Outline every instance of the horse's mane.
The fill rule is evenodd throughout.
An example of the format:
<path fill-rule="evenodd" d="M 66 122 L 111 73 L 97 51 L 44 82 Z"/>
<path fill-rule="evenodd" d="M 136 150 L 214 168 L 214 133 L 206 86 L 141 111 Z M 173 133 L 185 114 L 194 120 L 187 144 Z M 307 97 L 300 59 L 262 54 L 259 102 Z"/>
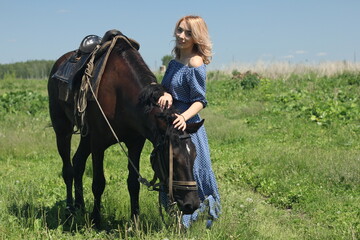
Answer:
<path fill-rule="evenodd" d="M 148 114 L 149 113 L 154 109 L 152 108 L 161 108 L 158 104 L 158 99 L 163 95 L 165 91 L 164 87 L 160 84 L 150 84 L 143 88 L 143 89 L 139 97 L 139 105 L 144 108 L 144 113 Z M 165 134 L 169 136 L 178 136 L 180 135 L 184 132 L 173 127 L 173 122 L 176 117 L 174 113 L 179 114 L 178 110 L 172 105 L 171 107 L 163 109 L 160 111 L 156 113 L 156 116 L 164 121 L 167 127 L 166 132 Z"/>
<path fill-rule="evenodd" d="M 155 107 L 159 107 L 158 103 L 158 99 L 163 95 L 165 91 L 164 87 L 160 84 L 150 84 L 146 86 L 145 86 L 140 94 L 139 99 L 139 105 L 143 107 L 144 107 L 144 112 L 147 113 L 151 112 L 151 110 Z M 175 118 L 174 114 L 178 112 L 174 106 L 169 107 L 171 108 L 166 108 L 159 113 L 158 114 L 160 117 L 165 119 L 167 123 L 172 123 L 173 119 Z"/>
<path fill-rule="evenodd" d="M 127 42 L 123 41 L 118 41 L 115 46 L 114 49 L 118 54 L 123 56 L 123 57 L 131 68 L 132 68 L 133 73 L 135 73 L 139 79 L 145 80 L 147 81 L 156 83 L 157 81 L 155 76 L 148 66 L 144 61 L 139 52 L 131 47 Z"/>
<path fill-rule="evenodd" d="M 163 95 L 165 91 L 164 87 L 160 84 L 156 84 L 158 83 L 154 84 L 150 84 L 144 87 L 141 92 L 139 98 L 139 105 L 143 106 L 144 107 L 144 111 L 145 113 L 149 113 L 155 106 L 158 106 L 157 102 L 160 97 L 163 96 Z"/>

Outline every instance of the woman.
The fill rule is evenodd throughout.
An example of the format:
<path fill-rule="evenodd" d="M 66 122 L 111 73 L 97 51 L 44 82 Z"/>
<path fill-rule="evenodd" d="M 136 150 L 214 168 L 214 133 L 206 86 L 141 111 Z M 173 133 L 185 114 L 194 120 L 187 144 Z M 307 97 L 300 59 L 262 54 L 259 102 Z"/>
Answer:
<path fill-rule="evenodd" d="M 173 122 L 174 127 L 182 130 L 186 130 L 186 123 L 200 122 L 199 112 L 208 104 L 205 98 L 206 88 L 206 65 L 210 63 L 212 54 L 211 51 L 212 47 L 205 21 L 200 16 L 185 16 L 176 23 L 174 34 L 176 42 L 173 52 L 176 57 L 170 63 L 162 81 L 162 84 L 167 91 L 158 101 L 159 105 L 164 108 L 168 103 L 168 106 L 173 105 L 181 112 Z M 220 198 L 215 177 L 211 165 L 210 154 L 206 132 L 203 125 L 197 132 L 191 135 L 192 140 L 196 146 L 197 156 L 195 160 L 193 172 L 198 185 L 199 196 L 201 201 L 200 208 L 191 215 L 184 215 L 182 221 L 183 225 L 187 228 L 190 226 L 191 222 L 196 220 L 200 212 L 208 211 L 208 215 L 207 227 L 211 227 L 213 219 L 217 219 L 220 212 Z"/>

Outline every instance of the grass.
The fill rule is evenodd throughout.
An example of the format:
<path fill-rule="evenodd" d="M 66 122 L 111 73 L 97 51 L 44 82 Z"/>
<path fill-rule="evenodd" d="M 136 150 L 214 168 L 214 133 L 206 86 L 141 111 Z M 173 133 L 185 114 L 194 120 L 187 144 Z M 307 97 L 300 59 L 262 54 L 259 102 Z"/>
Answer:
<path fill-rule="evenodd" d="M 240 79 L 233 78 L 228 72 L 209 72 L 208 95 L 209 106 L 202 113 L 209 138 L 214 171 L 217 177 L 222 201 L 222 214 L 211 230 L 206 230 L 204 220 L 196 222 L 187 232 L 180 232 L 176 224 L 169 227 L 163 224 L 158 211 L 157 194 L 142 187 L 140 199 L 141 214 L 139 222 L 130 221 L 129 198 L 126 188 L 127 166 L 126 158 L 116 145 L 106 150 L 105 173 L 107 183 L 102 203 L 102 231 L 92 229 L 89 217 L 92 208 L 91 177 L 91 159 L 89 159 L 84 177 L 86 212 L 68 219 L 65 212 L 65 186 L 61 177 L 61 161 L 56 150 L 54 134 L 50 127 L 46 99 L 37 96 L 46 96 L 46 80 L 16 80 L 1 82 L 0 97 L 13 92 L 14 112 L 8 112 L 2 104 L 10 98 L 0 98 L 0 163 L 0 239 L 7 239 L 360 239 L 360 140 L 359 136 L 360 118 L 357 109 L 360 100 L 357 96 L 360 89 L 357 72 L 342 72 L 330 75 L 293 74 L 285 79 L 260 76 L 260 82 L 252 89 L 243 89 Z M 152 172 L 149 162 L 151 146 L 148 142 L 142 154 L 141 172 L 144 177 L 151 178 Z M 21 92 L 24 87 L 38 97 L 31 98 L 29 107 L 33 107 L 37 111 L 23 111 L 20 104 L 29 97 Z M 79 136 L 74 136 L 73 152 Z"/>

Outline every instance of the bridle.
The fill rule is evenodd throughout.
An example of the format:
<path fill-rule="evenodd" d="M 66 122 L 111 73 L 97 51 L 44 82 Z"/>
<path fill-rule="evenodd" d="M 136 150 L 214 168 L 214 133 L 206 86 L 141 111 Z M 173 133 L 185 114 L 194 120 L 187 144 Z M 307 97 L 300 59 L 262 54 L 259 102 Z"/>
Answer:
<path fill-rule="evenodd" d="M 163 156 L 160 152 L 166 149 L 164 147 L 166 144 L 166 140 L 161 141 L 155 148 L 152 154 L 152 159 L 157 156 L 159 157 L 153 160 L 157 162 L 161 176 L 155 176 L 151 182 L 154 183 L 156 180 L 156 178 L 160 179 L 158 186 L 162 186 L 162 188 L 166 187 L 166 181 L 167 183 L 168 192 L 167 192 L 169 199 L 171 205 L 175 202 L 174 195 L 174 190 L 196 191 L 198 189 L 196 181 L 182 181 L 174 180 L 174 166 L 173 151 L 173 147 L 169 136 L 167 136 L 169 144 L 169 166 L 167 170 L 165 164 L 165 159 L 159 156 Z M 189 134 L 185 133 L 185 134 L 179 136 L 179 140 L 184 140 L 190 138 Z M 161 187 L 160 189 L 159 191 L 161 191 Z M 156 190 L 158 189 L 153 189 Z"/>

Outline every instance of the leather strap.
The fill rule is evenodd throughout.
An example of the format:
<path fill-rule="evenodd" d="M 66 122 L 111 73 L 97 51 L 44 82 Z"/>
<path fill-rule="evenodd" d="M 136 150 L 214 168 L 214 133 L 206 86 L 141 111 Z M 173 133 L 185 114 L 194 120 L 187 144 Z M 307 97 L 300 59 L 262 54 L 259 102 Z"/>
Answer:
<path fill-rule="evenodd" d="M 173 193 L 173 150 L 171 141 L 169 141 L 169 182 L 168 186 L 169 190 L 169 197 L 172 202 L 174 202 Z"/>

